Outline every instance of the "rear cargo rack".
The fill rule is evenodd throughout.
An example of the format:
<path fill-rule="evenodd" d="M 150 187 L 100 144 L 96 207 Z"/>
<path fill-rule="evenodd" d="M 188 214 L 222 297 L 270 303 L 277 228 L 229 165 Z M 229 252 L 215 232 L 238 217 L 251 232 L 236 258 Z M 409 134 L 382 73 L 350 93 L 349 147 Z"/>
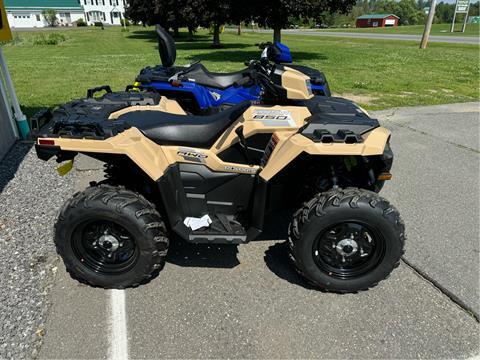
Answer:
<path fill-rule="evenodd" d="M 38 113 L 35 120 L 36 124 L 36 131 L 32 132 L 32 138 L 50 137 L 53 138 L 60 137 L 77 139 L 82 138 L 98 140 L 103 140 L 109 137 L 114 136 L 131 127 L 123 122 L 108 120 L 111 114 L 118 111 L 135 105 L 148 106 L 154 106 L 159 104 L 161 98 L 159 94 L 152 92 L 143 91 L 121 92 L 112 92 L 108 86 L 89 89 L 87 98 L 72 101 L 52 111 L 48 109 L 42 112 Z M 104 90 L 108 92 L 102 96 L 97 98 L 93 97 L 95 93 Z"/>

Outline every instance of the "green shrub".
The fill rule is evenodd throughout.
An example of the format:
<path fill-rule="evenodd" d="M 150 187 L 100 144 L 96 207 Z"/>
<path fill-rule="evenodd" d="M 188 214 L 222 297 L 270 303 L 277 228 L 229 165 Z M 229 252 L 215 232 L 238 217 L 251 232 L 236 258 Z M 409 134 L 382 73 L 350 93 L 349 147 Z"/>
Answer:
<path fill-rule="evenodd" d="M 87 23 L 82 19 L 78 19 L 76 22 L 76 26 L 79 27 L 83 27 L 87 26 Z"/>
<path fill-rule="evenodd" d="M 33 37 L 33 42 L 32 40 L 33 45 L 57 45 L 65 41 L 66 39 L 65 35 L 64 34 L 55 32 L 56 33 L 51 33 L 47 35 L 43 33 L 38 34 Z"/>
<path fill-rule="evenodd" d="M 123 19 L 123 18 L 119 21 L 121 21 L 121 25 L 124 26 L 130 26 L 131 24 L 129 20 L 127 19 Z"/>
<path fill-rule="evenodd" d="M 101 22 L 95 22 L 94 25 L 96 27 L 103 27 L 103 23 Z"/>

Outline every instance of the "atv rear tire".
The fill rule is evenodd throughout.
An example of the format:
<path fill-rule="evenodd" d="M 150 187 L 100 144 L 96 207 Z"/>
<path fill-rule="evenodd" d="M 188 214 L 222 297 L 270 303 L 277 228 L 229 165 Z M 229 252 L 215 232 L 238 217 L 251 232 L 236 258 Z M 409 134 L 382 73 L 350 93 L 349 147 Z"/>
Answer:
<path fill-rule="evenodd" d="M 315 286 L 327 291 L 345 293 L 366 290 L 378 284 L 378 282 L 388 277 L 392 270 L 398 266 L 402 255 L 405 240 L 404 225 L 397 210 L 384 199 L 374 192 L 361 189 L 348 188 L 344 190 L 333 190 L 319 194 L 307 203 L 295 213 L 289 228 L 289 243 L 290 257 L 299 273 Z"/>
<path fill-rule="evenodd" d="M 63 206 L 55 226 L 55 242 L 57 251 L 64 261 L 67 270 L 71 276 L 79 281 L 93 286 L 122 289 L 128 287 L 137 286 L 151 278 L 154 273 L 163 267 L 169 244 L 165 226 L 158 212 L 153 205 L 140 195 L 124 188 L 107 185 L 99 185 L 88 188 L 84 191 L 76 194 Z"/>

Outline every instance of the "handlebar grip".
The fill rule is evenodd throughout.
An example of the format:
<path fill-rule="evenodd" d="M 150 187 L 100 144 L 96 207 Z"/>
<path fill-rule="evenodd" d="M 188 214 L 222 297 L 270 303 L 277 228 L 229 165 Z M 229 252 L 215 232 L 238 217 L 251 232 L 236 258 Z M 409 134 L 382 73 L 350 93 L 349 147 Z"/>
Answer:
<path fill-rule="evenodd" d="M 112 93 L 111 87 L 109 85 L 99 86 L 101 87 L 92 88 L 87 90 L 87 98 L 93 98 L 94 94 L 101 91 L 105 91 L 108 93 Z"/>

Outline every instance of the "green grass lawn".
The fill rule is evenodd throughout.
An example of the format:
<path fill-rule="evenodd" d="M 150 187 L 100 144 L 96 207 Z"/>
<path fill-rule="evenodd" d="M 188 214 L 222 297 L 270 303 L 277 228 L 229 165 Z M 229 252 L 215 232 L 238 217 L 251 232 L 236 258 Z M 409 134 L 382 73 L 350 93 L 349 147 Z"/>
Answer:
<path fill-rule="evenodd" d="M 295 35 L 284 35 L 284 42 L 291 47 L 295 62 L 321 69 L 327 75 L 333 92 L 352 98 L 369 109 L 379 109 L 392 107 L 474 101 L 479 99 L 479 47 L 474 45 L 431 43 L 426 51 L 418 50 L 418 42 L 314 37 Z M 31 45 L 38 33 L 20 32 L 18 41 L 3 48 L 20 101 L 29 116 L 41 107 L 58 105 L 72 99 L 85 96 L 87 88 L 108 84 L 114 89 L 119 90 L 132 83 L 141 67 L 160 63 L 153 30 L 137 27 L 123 33 L 119 27 L 111 27 L 103 31 L 98 28 L 87 28 L 62 31 L 67 40 L 58 45 Z M 195 42 L 177 41 L 177 64 L 186 64 L 200 59 L 212 71 L 234 71 L 244 67 L 243 61 L 259 57 L 260 51 L 254 46 L 255 42 L 270 40 L 271 34 L 244 33 L 241 37 L 231 33 L 221 35 L 226 48 L 218 50 L 210 50 L 210 37 L 200 32 Z"/>
<path fill-rule="evenodd" d="M 409 26 L 386 27 L 374 28 L 334 28 L 318 30 L 319 31 L 333 31 L 356 32 L 376 33 L 397 34 L 422 35 L 424 30 L 424 25 L 411 25 Z M 467 36 L 480 36 L 480 24 L 467 24 L 466 28 L 464 33 L 460 32 L 461 28 L 461 24 L 455 24 L 455 32 L 451 33 L 450 30 L 451 24 L 432 24 L 431 35 Z"/>

